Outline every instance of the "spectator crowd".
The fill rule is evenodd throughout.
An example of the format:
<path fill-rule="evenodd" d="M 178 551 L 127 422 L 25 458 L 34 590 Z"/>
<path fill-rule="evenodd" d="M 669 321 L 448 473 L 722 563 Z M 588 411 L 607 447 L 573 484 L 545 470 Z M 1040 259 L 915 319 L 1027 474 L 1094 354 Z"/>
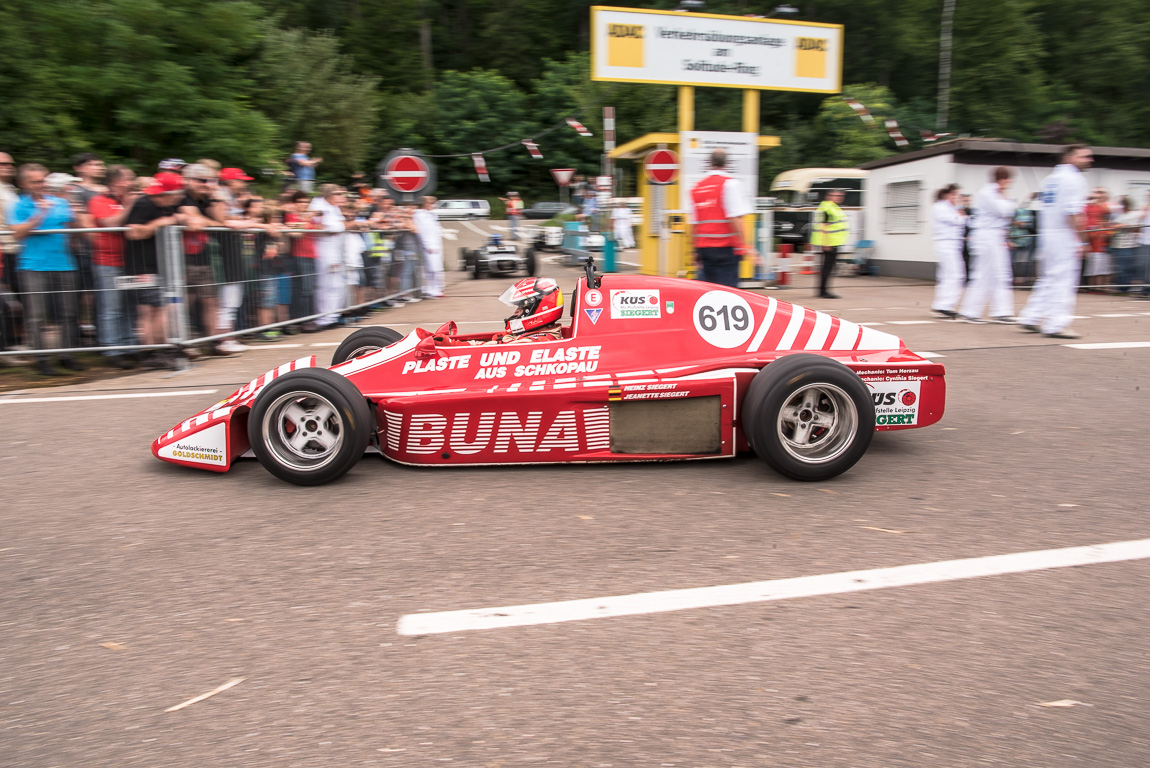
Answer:
<path fill-rule="evenodd" d="M 315 184 L 315 168 L 323 159 L 310 157 L 311 145 L 300 142 L 288 162 L 291 172 L 283 193 L 262 197 L 241 168 L 224 168 L 209 158 L 190 163 L 174 158 L 162 161 L 152 176 L 140 177 L 124 165 L 108 165 L 94 153 L 75 155 L 71 173 L 53 173 L 38 163 L 16 164 L 10 154 L 0 152 L 0 348 L 6 351 L 60 350 L 58 355 L 0 355 L 0 366 L 33 362 L 41 375 L 54 376 L 86 367 L 72 352 L 95 347 L 116 367 L 178 368 L 181 357 L 239 354 L 249 348 L 236 337 L 241 330 L 265 343 L 347 322 L 398 303 L 418 301 L 442 296 L 443 253 L 438 221 L 430 211 L 435 198 L 399 205 L 382 190 L 359 183 L 349 189 L 333 184 Z M 172 310 L 181 282 L 187 312 L 181 315 Z M 199 345 L 170 346 L 178 331 L 181 340 L 200 340 Z M 188 327 L 174 327 L 184 317 Z"/>

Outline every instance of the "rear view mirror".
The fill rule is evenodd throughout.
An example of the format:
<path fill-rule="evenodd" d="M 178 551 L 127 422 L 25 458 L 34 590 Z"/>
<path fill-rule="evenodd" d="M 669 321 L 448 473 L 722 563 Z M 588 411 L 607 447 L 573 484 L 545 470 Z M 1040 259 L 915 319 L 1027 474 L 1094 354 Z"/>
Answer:
<path fill-rule="evenodd" d="M 427 336 L 421 340 L 416 347 L 415 354 L 416 359 L 425 359 L 436 358 L 442 355 L 442 351 L 437 347 L 434 336 Z"/>

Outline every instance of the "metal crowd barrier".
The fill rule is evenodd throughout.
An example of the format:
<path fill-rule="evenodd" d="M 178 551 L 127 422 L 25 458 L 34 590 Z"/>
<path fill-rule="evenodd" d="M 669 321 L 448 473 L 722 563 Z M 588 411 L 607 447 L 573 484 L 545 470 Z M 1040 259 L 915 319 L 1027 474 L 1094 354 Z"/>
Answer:
<path fill-rule="evenodd" d="M 25 270 L 6 269 L 0 288 L 0 356 L 68 355 L 84 352 L 116 353 L 183 349 L 338 317 L 350 312 L 379 307 L 419 293 L 422 288 L 422 255 L 414 232 L 401 243 L 399 230 L 375 228 L 335 233 L 318 230 L 276 227 L 276 231 L 222 227 L 193 230 L 179 225 L 156 231 L 157 274 L 123 274 L 131 257 L 125 249 L 125 265 L 112 274 L 110 287 L 105 279 L 64 289 L 31 290 L 19 283 Z M 141 292 L 159 290 L 166 317 L 166 344 L 53 345 L 48 348 L 34 348 L 29 308 L 34 298 L 44 309 L 40 332 L 53 325 L 61 338 L 78 338 L 81 325 L 95 325 L 98 341 L 118 332 L 106 325 L 127 322 L 127 335 L 138 341 L 137 312 Z M 78 235 L 126 233 L 127 227 L 36 230 L 30 236 L 55 234 Z M 73 245 L 74 279 L 94 265 L 81 265 Z M 6 266 L 14 269 L 17 259 L 6 256 Z"/>

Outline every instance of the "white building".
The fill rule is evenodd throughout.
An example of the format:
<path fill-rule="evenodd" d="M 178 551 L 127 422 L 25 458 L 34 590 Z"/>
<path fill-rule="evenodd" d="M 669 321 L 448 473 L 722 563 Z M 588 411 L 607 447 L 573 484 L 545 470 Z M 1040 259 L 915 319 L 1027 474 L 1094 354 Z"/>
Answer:
<path fill-rule="evenodd" d="M 1058 160 L 1063 148 L 1059 145 L 1017 143 L 994 139 L 967 138 L 942 142 L 914 151 L 863 164 L 859 167 L 870 171 L 866 181 L 863 237 L 874 243 L 874 259 L 881 275 L 933 279 L 935 272 L 929 217 L 930 208 L 939 189 L 951 183 L 959 184 L 962 194 L 974 194 L 989 180 L 996 166 L 1007 166 L 1016 172 L 1009 196 L 1019 203 L 1028 202 Z M 1107 188 L 1113 198 L 1129 194 L 1139 206 L 1144 205 L 1150 192 L 1150 149 L 1111 147 L 1093 147 L 1094 165 L 1087 173 L 1089 185 Z"/>

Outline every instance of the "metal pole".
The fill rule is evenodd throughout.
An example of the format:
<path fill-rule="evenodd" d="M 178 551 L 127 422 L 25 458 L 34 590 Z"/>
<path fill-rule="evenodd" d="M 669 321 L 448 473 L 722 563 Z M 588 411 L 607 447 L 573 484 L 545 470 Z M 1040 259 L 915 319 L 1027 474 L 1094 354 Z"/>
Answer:
<path fill-rule="evenodd" d="M 656 195 L 658 199 L 659 225 L 658 264 L 658 275 L 663 276 L 668 276 L 668 269 L 670 232 L 668 224 L 665 202 L 666 198 L 666 185 L 659 184 L 656 188 Z"/>
<path fill-rule="evenodd" d="M 953 22 L 956 0 L 944 0 L 940 39 L 939 82 L 938 109 L 936 121 L 936 128 L 942 132 L 947 127 L 949 107 L 949 99 L 953 38 Z"/>

